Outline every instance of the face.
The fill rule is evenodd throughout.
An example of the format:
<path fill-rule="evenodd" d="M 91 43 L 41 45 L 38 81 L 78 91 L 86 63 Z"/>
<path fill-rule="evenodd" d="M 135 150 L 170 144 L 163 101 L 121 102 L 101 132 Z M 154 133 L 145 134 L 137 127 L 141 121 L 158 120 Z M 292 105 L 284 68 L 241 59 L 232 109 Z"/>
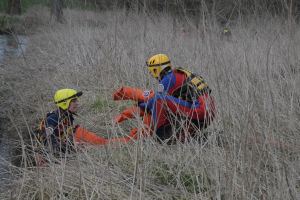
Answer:
<path fill-rule="evenodd" d="M 156 75 L 157 72 L 157 69 L 153 69 L 153 71 Z"/>
<path fill-rule="evenodd" d="M 72 113 L 76 113 L 77 111 L 77 106 L 79 105 L 79 101 L 78 103 L 77 98 L 73 99 L 70 101 L 70 104 L 68 110 Z"/>
<path fill-rule="evenodd" d="M 157 74 L 157 69 L 156 68 L 149 72 L 151 74 L 158 80 L 160 81 L 160 75 L 157 77 L 155 77 L 153 73 Z M 152 72 L 154 72 L 152 73 Z"/>

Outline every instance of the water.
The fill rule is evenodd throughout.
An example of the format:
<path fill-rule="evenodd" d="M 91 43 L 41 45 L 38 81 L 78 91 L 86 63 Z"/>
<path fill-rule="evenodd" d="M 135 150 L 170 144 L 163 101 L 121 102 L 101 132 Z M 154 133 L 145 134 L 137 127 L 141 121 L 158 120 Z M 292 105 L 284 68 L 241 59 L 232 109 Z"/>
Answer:
<path fill-rule="evenodd" d="M 26 50 L 26 46 L 27 40 L 25 36 L 7 35 L 0 35 L 0 68 L 4 67 L 3 58 L 4 60 L 7 55 L 7 57 L 12 56 L 19 56 Z"/>

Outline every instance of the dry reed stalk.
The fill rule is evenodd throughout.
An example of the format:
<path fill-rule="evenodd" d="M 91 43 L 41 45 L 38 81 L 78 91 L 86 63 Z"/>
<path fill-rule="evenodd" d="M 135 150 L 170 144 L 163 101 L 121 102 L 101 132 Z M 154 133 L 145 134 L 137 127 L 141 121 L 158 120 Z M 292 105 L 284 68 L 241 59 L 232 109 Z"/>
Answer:
<path fill-rule="evenodd" d="M 12 58 L 0 72 L 1 84 L 1 110 L 10 117 L 10 122 L 5 124 L 7 132 L 19 142 L 19 148 L 23 149 L 24 165 L 17 167 L 6 161 L 12 177 L 10 185 L 15 191 L 8 190 L 0 195 L 1 198 L 23 199 L 40 198 L 133 199 L 169 199 L 173 198 L 200 199 L 250 199 L 255 198 L 284 199 L 299 198 L 299 160 L 297 148 L 290 148 L 266 141 L 270 140 L 297 147 L 300 141 L 299 134 L 299 82 L 299 41 L 290 42 L 290 34 L 294 34 L 294 38 L 299 37 L 299 29 L 289 32 L 283 28 L 280 19 L 271 17 L 247 20 L 247 26 L 242 23 L 232 28 L 232 42 L 219 41 L 218 31 L 220 27 L 216 24 L 210 24 L 209 34 L 201 41 L 197 32 L 181 39 L 173 35 L 173 14 L 162 13 L 152 17 L 145 24 L 141 14 L 129 13 L 125 20 L 116 20 L 125 18 L 125 11 L 104 11 L 100 13 L 68 9 L 64 10 L 66 24 L 56 24 L 47 20 L 47 10 L 40 8 L 31 10 L 24 18 L 32 19 L 35 15 L 39 16 L 39 24 L 36 34 L 28 36 L 27 50 L 20 56 Z M 48 168 L 36 168 L 30 160 L 35 127 L 46 113 L 53 109 L 52 100 L 55 91 L 62 88 L 72 88 L 83 91 L 84 95 L 80 99 L 80 107 L 75 122 L 98 135 L 107 138 L 126 137 L 132 128 L 140 127 L 141 119 L 124 122 L 113 128 L 110 118 L 135 104 L 128 102 L 113 102 L 110 94 L 122 86 L 155 90 L 157 83 L 148 73 L 144 63 L 150 56 L 163 52 L 171 59 L 172 65 L 186 68 L 202 76 L 210 86 L 217 110 L 214 121 L 207 130 L 197 130 L 198 134 L 208 134 L 208 139 L 202 143 L 187 143 L 167 146 L 158 144 L 151 137 L 119 146 L 89 147 L 89 151 L 79 153 L 74 157 L 62 157 L 63 166 L 50 163 Z M 190 121 L 179 121 L 179 127 L 173 127 L 174 132 L 185 126 Z M 216 139 L 219 134 L 224 145 L 219 147 Z M 139 27 L 144 27 L 148 36 L 143 37 L 144 30 Z M 253 142 L 259 139 L 265 142 Z M 254 28 L 257 33 L 252 35 Z"/>

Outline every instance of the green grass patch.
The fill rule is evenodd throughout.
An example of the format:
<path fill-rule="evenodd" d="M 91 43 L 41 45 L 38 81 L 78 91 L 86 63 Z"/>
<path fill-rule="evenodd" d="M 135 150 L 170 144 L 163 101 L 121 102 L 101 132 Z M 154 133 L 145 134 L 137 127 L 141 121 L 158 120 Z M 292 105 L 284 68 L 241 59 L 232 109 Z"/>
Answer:
<path fill-rule="evenodd" d="M 0 96 L 4 96 L 10 93 L 12 91 L 9 89 L 3 89 L 1 90 L 0 91 Z"/>
<path fill-rule="evenodd" d="M 126 100 L 127 101 L 122 101 L 108 102 L 108 100 L 106 99 L 101 98 L 103 97 L 98 96 L 93 102 L 91 106 L 90 107 L 91 110 L 95 110 L 95 109 L 101 112 L 106 112 L 110 111 L 113 107 L 114 105 L 114 109 L 121 113 L 122 112 L 127 109 L 128 109 L 137 105 L 138 104 L 134 101 Z"/>
<path fill-rule="evenodd" d="M 160 170 L 155 173 L 155 181 L 160 184 L 176 187 L 178 186 L 178 178 L 181 185 L 184 186 L 187 191 L 192 193 L 196 192 L 197 194 L 201 192 L 201 193 L 205 193 L 207 190 L 207 186 L 211 186 L 212 182 L 209 178 L 205 178 L 203 175 L 184 172 L 183 171 L 179 172 L 179 176 L 178 173 L 178 169 L 174 168 L 170 168 L 167 164 L 162 164 Z"/>
<path fill-rule="evenodd" d="M 30 7 L 34 6 L 35 5 L 39 5 L 46 6 L 50 7 L 51 3 L 51 0 L 41 0 L 43 1 L 39 0 L 21 0 L 21 13 L 26 13 Z"/>
<path fill-rule="evenodd" d="M 105 6 L 102 4 L 94 4 L 81 2 L 65 0 L 63 2 L 63 7 L 66 8 L 75 9 L 75 8 L 79 9 L 88 10 L 93 10 L 95 11 L 100 10 L 109 9 L 110 6 L 109 5 Z M 50 8 L 51 6 L 51 0 L 21 0 L 21 13 L 23 14 L 27 12 L 29 8 L 35 5 L 40 5 L 45 6 Z M 0 13 L 6 13 L 8 6 L 8 1 L 6 0 L 2 0 L 4 1 L 0 1 Z"/>
<path fill-rule="evenodd" d="M 16 23 L 20 22 L 20 18 L 16 17 L 4 16 L 0 16 L 0 24 L 5 24 L 5 20 L 7 20 L 11 22 Z"/>
<path fill-rule="evenodd" d="M 119 111 L 122 112 L 127 109 L 128 109 L 137 105 L 138 104 L 134 101 L 127 100 L 125 101 L 121 101 L 117 102 L 122 104 L 119 106 Z"/>
<path fill-rule="evenodd" d="M 33 6 L 34 5 L 39 5 L 50 6 L 51 0 L 21 0 L 21 13 L 26 13 L 28 9 L 29 8 Z M 2 13 L 6 13 L 8 6 L 8 2 L 7 0 L 3 0 L 2 2 L 1 0 L 0 7 L 0 12 Z"/>
<path fill-rule="evenodd" d="M 101 99 L 101 97 L 97 97 L 94 101 L 92 105 L 91 104 L 91 109 L 93 110 L 95 109 L 101 112 L 108 112 L 110 110 L 110 106 L 107 100 L 108 99 Z"/>
<path fill-rule="evenodd" d="M 64 8 L 76 9 L 89 10 L 95 11 L 107 9 L 107 8 L 102 5 L 104 4 L 95 4 L 80 2 L 74 1 L 70 1 L 64 0 L 63 3 Z"/>
<path fill-rule="evenodd" d="M 35 5 L 39 5 L 48 6 L 50 7 L 51 0 L 21 0 L 21 13 L 26 13 L 30 7 L 34 6 Z M 5 13 L 6 13 L 8 7 L 7 0 L 5 0 L 0 3 L 0 12 Z"/>

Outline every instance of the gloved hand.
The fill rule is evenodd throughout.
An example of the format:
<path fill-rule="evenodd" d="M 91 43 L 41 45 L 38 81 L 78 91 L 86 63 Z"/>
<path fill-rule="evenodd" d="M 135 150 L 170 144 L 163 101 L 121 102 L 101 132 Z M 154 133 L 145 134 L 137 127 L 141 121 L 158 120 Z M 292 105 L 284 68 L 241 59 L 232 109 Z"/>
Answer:
<path fill-rule="evenodd" d="M 80 142 L 75 142 L 75 145 L 76 151 L 83 152 L 84 151 L 88 152 L 88 149 L 86 143 L 82 141 L 78 141 Z"/>
<path fill-rule="evenodd" d="M 70 153 L 74 153 L 86 151 L 86 152 L 88 151 L 87 146 L 87 144 L 85 142 L 81 141 L 73 141 L 75 142 L 71 142 L 68 147 L 68 152 Z"/>
<path fill-rule="evenodd" d="M 138 103 L 138 105 L 142 111 L 147 112 L 149 113 L 151 109 L 150 108 L 148 104 L 148 102 L 141 102 L 143 103 Z"/>
<path fill-rule="evenodd" d="M 78 123 L 76 126 L 75 124 L 75 128 L 74 126 L 73 130 L 74 135 L 79 127 Z"/>

